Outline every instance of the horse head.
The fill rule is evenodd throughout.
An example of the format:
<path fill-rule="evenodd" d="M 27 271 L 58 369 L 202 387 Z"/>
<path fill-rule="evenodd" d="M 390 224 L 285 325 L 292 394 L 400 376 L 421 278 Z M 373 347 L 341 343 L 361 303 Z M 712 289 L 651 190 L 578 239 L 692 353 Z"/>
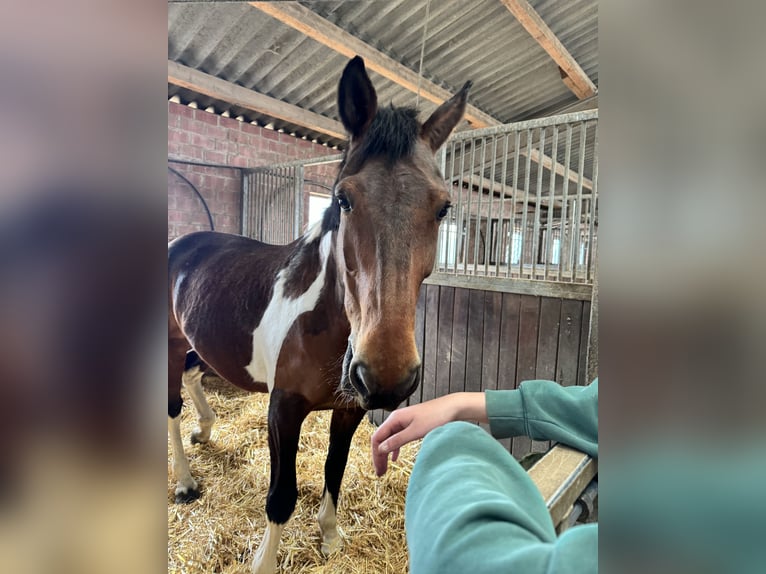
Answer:
<path fill-rule="evenodd" d="M 334 203 L 325 215 L 337 225 L 335 256 L 343 289 L 343 303 L 350 326 L 350 336 L 344 360 L 340 390 L 366 408 L 394 409 L 414 391 L 419 383 L 420 359 L 414 336 L 416 307 L 421 284 L 433 268 L 437 247 L 438 229 L 450 206 L 450 194 L 434 156 L 463 116 L 470 82 L 421 124 L 414 108 L 378 107 L 376 93 L 360 57 L 356 57 L 347 64 L 340 80 L 338 94 L 339 113 L 350 139 L 333 191 Z"/>

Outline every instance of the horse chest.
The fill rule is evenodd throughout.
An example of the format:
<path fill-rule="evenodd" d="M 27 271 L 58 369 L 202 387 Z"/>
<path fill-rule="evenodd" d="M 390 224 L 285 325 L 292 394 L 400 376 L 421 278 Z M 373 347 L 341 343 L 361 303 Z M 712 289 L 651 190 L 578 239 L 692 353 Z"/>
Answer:
<path fill-rule="evenodd" d="M 252 357 L 246 369 L 255 382 L 266 382 L 269 392 L 273 391 L 277 364 L 281 350 L 291 328 L 300 315 L 315 309 L 319 301 L 325 281 L 327 260 L 330 249 L 331 234 L 327 233 L 321 240 L 319 248 L 320 263 L 317 275 L 301 294 L 287 293 L 285 289 L 289 274 L 295 271 L 288 267 L 281 270 L 277 276 L 272 296 L 258 326 L 254 330 L 252 336 Z"/>

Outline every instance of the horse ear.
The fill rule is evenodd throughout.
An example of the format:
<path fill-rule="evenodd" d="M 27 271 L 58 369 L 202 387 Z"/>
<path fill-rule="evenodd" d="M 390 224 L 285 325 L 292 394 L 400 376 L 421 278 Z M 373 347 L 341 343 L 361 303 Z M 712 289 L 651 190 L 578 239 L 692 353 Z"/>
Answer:
<path fill-rule="evenodd" d="M 438 107 L 422 126 L 420 133 L 421 137 L 426 140 L 433 152 L 436 152 L 446 140 L 462 118 L 465 111 L 468 92 L 472 85 L 472 81 L 467 81 L 458 93 Z"/>
<path fill-rule="evenodd" d="M 363 59 L 356 55 L 346 66 L 341 77 L 338 90 L 338 105 L 340 117 L 344 126 L 353 138 L 358 138 L 368 129 L 377 111 L 377 95 L 366 71 Z"/>

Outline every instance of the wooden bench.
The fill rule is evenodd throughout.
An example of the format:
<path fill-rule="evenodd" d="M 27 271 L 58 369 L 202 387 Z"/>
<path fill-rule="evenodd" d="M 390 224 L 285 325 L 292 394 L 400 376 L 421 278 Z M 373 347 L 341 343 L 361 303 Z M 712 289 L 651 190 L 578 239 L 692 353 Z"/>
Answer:
<path fill-rule="evenodd" d="M 557 532 L 561 533 L 578 521 L 596 522 L 597 517 L 597 495 L 598 491 L 597 474 L 598 469 L 597 460 L 583 453 L 562 445 L 556 445 L 529 469 L 528 473 L 539 489 L 548 508 Z"/>

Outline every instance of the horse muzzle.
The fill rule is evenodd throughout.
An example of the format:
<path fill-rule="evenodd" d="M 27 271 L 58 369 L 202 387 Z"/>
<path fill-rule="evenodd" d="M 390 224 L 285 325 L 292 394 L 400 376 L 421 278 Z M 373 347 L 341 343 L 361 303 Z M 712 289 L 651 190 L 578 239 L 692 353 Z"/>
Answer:
<path fill-rule="evenodd" d="M 414 392 L 420 381 L 420 364 L 409 370 L 404 377 L 391 384 L 390 379 L 387 385 L 375 375 L 373 370 L 362 360 L 355 357 L 352 343 L 349 341 L 343 364 L 342 389 L 347 395 L 353 395 L 361 407 L 367 410 L 380 409 L 391 411 L 395 409 Z"/>

